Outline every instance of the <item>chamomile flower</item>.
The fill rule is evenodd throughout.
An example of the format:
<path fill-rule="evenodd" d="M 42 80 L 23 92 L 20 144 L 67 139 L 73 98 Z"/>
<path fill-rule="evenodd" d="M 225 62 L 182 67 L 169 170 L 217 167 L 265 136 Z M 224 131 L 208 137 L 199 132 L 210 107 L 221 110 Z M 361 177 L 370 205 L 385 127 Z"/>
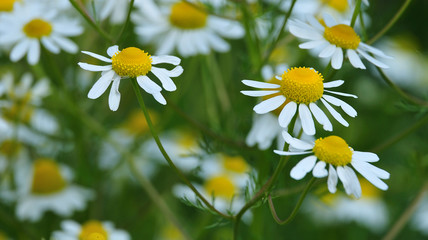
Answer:
<path fill-rule="evenodd" d="M 312 115 L 323 127 L 327 131 L 332 131 L 332 124 L 322 110 L 316 104 L 319 99 L 338 122 L 345 126 L 350 125 L 343 118 L 330 104 L 341 107 L 349 116 L 354 117 L 358 114 L 350 105 L 329 94 L 333 94 L 350 97 L 357 98 L 355 95 L 332 91 L 325 89 L 336 87 L 343 84 L 344 80 L 337 80 L 325 83 L 322 75 L 313 68 L 301 67 L 297 68 L 291 68 L 284 72 L 281 77 L 277 77 L 270 82 L 262 82 L 250 80 L 241 81 L 248 86 L 262 89 L 263 90 L 241 91 L 244 95 L 256 97 L 263 97 L 263 101 L 256 105 L 253 109 L 257 114 L 264 114 L 279 109 L 280 112 L 278 118 L 279 125 L 284 128 L 288 126 L 297 112 L 301 122 L 304 133 L 308 135 L 315 135 L 315 127 Z"/>
<path fill-rule="evenodd" d="M 341 69 L 344 57 L 343 51 L 346 50 L 346 55 L 354 68 L 366 69 L 359 55 L 380 68 L 389 68 L 386 64 L 371 56 L 370 54 L 386 59 L 391 57 L 386 55 L 380 50 L 361 42 L 360 38 L 354 30 L 353 28 L 346 24 L 338 24 L 334 18 L 327 14 L 324 14 L 323 21 L 325 25 L 322 24 L 312 16 L 307 16 L 308 23 L 298 20 L 291 21 L 289 27 L 290 32 L 297 37 L 307 40 L 307 41 L 299 45 L 300 48 L 305 49 L 315 49 L 319 51 L 318 57 L 331 60 L 331 66 L 335 69 Z"/>
<path fill-rule="evenodd" d="M 96 0 L 95 3 L 96 8 L 98 9 L 99 15 L 100 20 L 106 20 L 108 17 L 112 24 L 121 24 L 126 20 L 128 9 L 130 5 L 131 0 Z M 140 1 L 138 0 L 134 2 L 134 6 L 135 5 Z"/>
<path fill-rule="evenodd" d="M 30 65 L 34 65 L 39 61 L 41 49 L 40 44 L 52 53 L 57 54 L 62 50 L 71 53 L 76 53 L 78 49 L 77 45 L 67 38 L 80 35 L 84 30 L 75 19 L 71 19 L 61 14 L 54 8 L 47 9 L 45 6 L 37 1 L 15 2 L 13 11 L 2 15 L 2 19 L 0 22 L 0 45 L 11 45 L 10 59 L 15 63 L 27 55 L 27 60 Z"/>
<path fill-rule="evenodd" d="M 419 231 L 426 236 L 428 236 L 428 196 L 425 192 L 425 195 L 422 200 L 417 209 L 412 217 L 411 222 L 412 227 L 417 230 Z"/>
<path fill-rule="evenodd" d="M 91 191 L 85 188 L 75 185 L 71 183 L 72 177 L 72 173 L 70 169 L 65 166 L 57 164 L 53 159 L 44 158 L 40 158 L 35 160 L 33 164 L 24 163 L 16 169 L 15 181 L 17 185 L 16 200 L 17 201 L 16 212 L 17 217 L 22 220 L 28 220 L 34 222 L 40 220 L 45 212 L 50 210 L 61 216 L 70 216 L 75 210 L 83 210 L 86 206 L 87 201 L 91 199 L 93 195 Z"/>
<path fill-rule="evenodd" d="M 116 229 L 113 223 L 109 221 L 103 221 L 103 222 L 96 220 L 90 220 L 86 222 L 82 225 L 72 220 L 65 220 L 61 222 L 61 226 L 62 230 L 53 232 L 53 240 L 131 240 L 130 234 L 123 230 Z"/>
<path fill-rule="evenodd" d="M 369 164 L 372 162 L 376 162 L 380 159 L 375 153 L 355 151 L 341 138 L 333 135 L 323 138 L 319 138 L 313 142 L 307 142 L 291 137 L 288 133 L 284 131 L 283 136 L 286 142 L 290 144 L 297 151 L 285 151 L 275 150 L 274 152 L 280 155 L 300 155 L 313 154 L 303 159 L 291 170 L 290 175 L 293 179 L 300 180 L 311 170 L 314 177 L 319 178 L 328 177 L 327 183 L 328 189 L 331 193 L 335 193 L 338 179 L 340 179 L 348 195 L 353 195 L 357 198 L 361 198 L 361 187 L 357 176 L 351 166 L 376 187 L 382 190 L 387 190 L 388 186 L 380 179 L 389 179 L 390 174 L 384 170 Z M 328 171 L 326 168 L 328 163 Z"/>
<path fill-rule="evenodd" d="M 181 61 L 178 57 L 165 55 L 166 56 L 152 56 L 140 49 L 135 47 L 129 47 L 120 51 L 117 45 L 107 48 L 107 53 L 110 58 L 105 57 L 88 51 L 81 51 L 85 54 L 111 64 L 102 66 L 79 62 L 79 66 L 85 70 L 97 72 L 102 72 L 101 76 L 89 91 L 88 96 L 91 99 L 96 99 L 102 95 L 112 83 L 112 85 L 109 96 L 109 106 L 112 111 L 116 111 L 119 106 L 121 96 L 119 90 L 119 86 L 121 79 L 128 78 L 135 78 L 139 86 L 145 91 L 153 96 L 161 104 L 166 105 L 166 99 L 161 95 L 162 88 L 147 76 L 149 72 L 153 73 L 161 82 L 164 89 L 168 91 L 176 91 L 176 86 L 170 77 L 178 77 L 183 72 L 183 68 L 179 65 Z M 164 63 L 176 65 L 175 69 L 169 70 L 153 66 L 154 65 Z"/>
<path fill-rule="evenodd" d="M 211 15 L 194 5 L 184 1 L 175 1 L 165 9 L 161 9 L 150 0 L 145 0 L 139 12 L 133 15 L 133 20 L 136 26 L 135 31 L 145 43 L 154 43 L 157 47 L 157 54 L 169 54 L 176 49 L 180 55 L 185 57 L 200 54 L 207 54 L 212 50 L 219 52 L 226 52 L 230 50 L 230 45 L 222 38 L 227 38 L 236 39 L 244 36 L 244 31 L 242 27 L 238 22 Z"/>

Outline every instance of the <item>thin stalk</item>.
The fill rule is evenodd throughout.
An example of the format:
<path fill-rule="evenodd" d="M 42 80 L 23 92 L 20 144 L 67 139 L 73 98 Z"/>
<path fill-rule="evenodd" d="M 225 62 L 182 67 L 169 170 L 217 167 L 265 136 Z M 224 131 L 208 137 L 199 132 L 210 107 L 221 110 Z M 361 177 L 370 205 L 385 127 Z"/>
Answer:
<path fill-rule="evenodd" d="M 243 17 L 243 22 L 244 28 L 246 33 L 244 37 L 246 42 L 248 52 L 250 56 L 251 63 L 254 67 L 259 65 L 258 63 L 260 59 L 259 41 L 258 40 L 257 36 L 253 30 L 256 29 L 251 25 L 255 25 L 253 24 L 252 24 L 254 17 L 250 16 L 250 14 L 246 0 L 241 1 L 241 9 Z"/>
<path fill-rule="evenodd" d="M 392 240 L 397 237 L 398 233 L 402 230 L 405 225 L 416 210 L 418 206 L 423 199 L 424 196 L 428 190 L 428 181 L 426 181 L 420 190 L 416 197 L 406 209 L 400 217 L 395 223 L 393 226 L 385 236 L 382 240 Z"/>
<path fill-rule="evenodd" d="M 402 15 L 407 8 L 411 2 L 413 0 L 406 0 L 401 7 L 389 22 L 374 36 L 369 40 L 368 39 L 367 44 L 371 44 L 378 40 L 381 37 L 393 26 Z"/>
<path fill-rule="evenodd" d="M 182 172 L 178 169 L 169 156 L 165 150 L 155 130 L 149 114 L 146 107 L 139 88 L 136 81 L 132 80 L 132 85 L 137 98 L 139 104 L 142 111 L 145 116 L 148 125 L 154 139 L 157 145 L 163 156 L 170 166 L 176 173 L 183 182 L 187 185 L 210 210 L 227 219 L 232 219 L 233 217 L 222 213 L 219 211 L 205 199 L 202 195 L 191 183 Z"/>
<path fill-rule="evenodd" d="M 130 19 L 131 12 L 133 8 L 135 0 L 131 0 L 127 14 L 126 20 L 115 42 L 119 42 L 119 41 L 122 37 L 129 23 Z"/>
<path fill-rule="evenodd" d="M 82 7 L 78 4 L 76 0 L 69 0 L 72 5 L 80 14 L 101 36 L 106 40 L 111 43 L 113 43 L 113 39 L 102 29 L 96 24 L 96 23 Z"/>
<path fill-rule="evenodd" d="M 206 113 L 208 117 L 208 121 L 211 127 L 215 129 L 220 129 L 220 123 L 219 116 L 215 94 L 214 94 L 212 85 L 210 80 L 211 78 L 209 71 L 209 67 L 206 61 L 204 61 L 202 67 L 202 78 L 203 94 L 205 97 L 205 105 Z"/>
<path fill-rule="evenodd" d="M 271 195 L 268 196 L 269 207 L 272 215 L 274 219 L 278 224 L 283 225 L 284 225 L 292 221 L 296 215 L 306 196 L 309 191 L 309 190 L 315 181 L 316 180 L 313 176 L 312 178 L 307 185 L 300 197 L 295 207 L 290 215 L 287 219 L 283 220 L 280 219 L 277 214 L 273 203 Z"/>
<path fill-rule="evenodd" d="M 221 74 L 221 71 L 215 58 L 213 54 L 210 54 L 210 55 L 206 57 L 207 65 L 207 69 L 208 67 L 210 71 L 210 75 L 212 76 L 213 83 L 215 87 L 219 101 L 224 112 L 228 112 L 230 110 L 231 106 L 231 102 L 225 84 L 224 79 Z"/>
<path fill-rule="evenodd" d="M 356 21 L 357 18 L 359 14 L 361 6 L 361 0 L 357 0 L 356 3 L 354 11 L 352 17 L 350 25 L 353 29 L 354 28 Z"/>

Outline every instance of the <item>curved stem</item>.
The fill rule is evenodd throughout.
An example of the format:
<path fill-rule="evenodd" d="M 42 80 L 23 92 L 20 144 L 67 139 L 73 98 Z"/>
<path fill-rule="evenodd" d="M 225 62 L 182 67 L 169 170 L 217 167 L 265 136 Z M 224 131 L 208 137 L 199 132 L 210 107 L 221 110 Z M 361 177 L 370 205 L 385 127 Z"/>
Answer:
<path fill-rule="evenodd" d="M 428 190 L 428 181 L 426 181 L 420 190 L 416 197 L 407 208 L 400 217 L 395 223 L 388 233 L 387 233 L 383 239 L 384 240 L 391 240 L 395 238 L 405 225 L 416 210 L 421 201 L 422 201 L 425 194 Z"/>
<path fill-rule="evenodd" d="M 96 24 L 96 23 L 83 8 L 80 4 L 78 4 L 76 0 L 69 0 L 72 5 L 80 14 L 96 31 L 100 34 L 103 38 L 111 43 L 113 43 L 113 39 L 102 29 Z"/>
<path fill-rule="evenodd" d="M 274 219 L 278 224 L 283 225 L 287 224 L 288 223 L 293 220 L 297 213 L 311 187 L 315 181 L 316 180 L 313 176 L 312 178 L 309 182 L 305 188 L 298 201 L 295 207 L 290 215 L 287 219 L 283 220 L 280 219 L 277 214 L 273 203 L 271 195 L 268 196 L 269 207 L 271 211 L 271 213 Z"/>
<path fill-rule="evenodd" d="M 369 40 L 368 39 L 367 44 L 371 44 L 375 42 L 376 41 L 388 31 L 396 22 L 401 16 L 411 2 L 413 0 L 406 0 L 401 7 L 389 22 L 373 37 Z"/>
<path fill-rule="evenodd" d="M 182 181 L 186 184 L 209 209 L 226 219 L 232 219 L 233 216 L 226 215 L 217 210 L 214 206 L 209 203 L 202 195 L 191 183 L 182 172 L 178 169 L 169 156 L 165 150 L 155 130 L 149 114 L 145 105 L 138 85 L 136 81 L 132 79 L 132 85 L 141 109 L 142 110 L 153 137 L 157 145 L 163 156 L 170 166 L 177 174 Z"/>
<path fill-rule="evenodd" d="M 352 17 L 350 25 L 353 28 L 355 26 L 356 20 L 359 14 L 361 6 L 361 0 L 357 0 L 356 3 L 354 11 Z"/>
<path fill-rule="evenodd" d="M 126 20 L 117 38 L 115 42 L 117 42 L 122 38 L 123 34 L 129 23 L 130 19 L 131 12 L 133 8 L 134 4 L 134 1 L 136 0 L 131 0 L 127 14 Z"/>

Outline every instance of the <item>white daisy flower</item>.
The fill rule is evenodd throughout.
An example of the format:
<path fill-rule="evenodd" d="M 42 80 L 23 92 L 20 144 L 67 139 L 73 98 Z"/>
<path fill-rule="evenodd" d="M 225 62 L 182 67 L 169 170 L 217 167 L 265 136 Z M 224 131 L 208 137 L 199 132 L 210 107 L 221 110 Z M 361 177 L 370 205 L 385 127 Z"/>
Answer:
<path fill-rule="evenodd" d="M 72 19 L 58 13 L 55 8 L 50 8 L 47 11 L 45 6 L 35 1 L 25 1 L 23 2 L 16 2 L 12 13 L 7 14 L 3 14 L 0 23 L 0 45 L 12 45 L 10 56 L 11 61 L 17 62 L 27 54 L 27 60 L 30 65 L 34 65 L 39 61 L 41 49 L 40 48 L 40 43 L 49 51 L 55 54 L 59 53 L 61 49 L 69 53 L 76 53 L 78 49 L 77 45 L 67 38 L 69 37 L 78 36 L 84 31 L 76 19 Z"/>
<path fill-rule="evenodd" d="M 419 231 L 426 236 L 428 236 L 428 196 L 425 192 L 425 195 L 422 201 L 419 205 L 417 209 L 412 217 L 411 222 L 411 226 L 415 229 Z"/>
<path fill-rule="evenodd" d="M 61 216 L 70 216 L 75 210 L 83 210 L 86 206 L 87 201 L 91 199 L 93 195 L 91 191 L 71 183 L 72 177 L 72 173 L 70 169 L 65 166 L 57 164 L 53 159 L 41 158 L 36 160 L 33 164 L 24 163 L 17 167 L 15 181 L 17 186 L 16 199 L 17 203 L 16 208 L 16 214 L 19 220 L 28 220 L 34 222 L 40 220 L 45 212 L 50 210 Z"/>
<path fill-rule="evenodd" d="M 275 81 L 271 83 L 248 80 L 241 81 L 248 86 L 262 89 L 263 90 L 241 91 L 244 95 L 256 97 L 263 97 L 263 101 L 256 105 L 253 109 L 257 114 L 264 114 L 280 108 L 278 120 L 280 126 L 286 129 L 297 112 L 301 122 L 304 133 L 308 135 L 314 135 L 316 131 L 312 115 L 313 114 L 315 118 L 323 127 L 327 131 L 332 131 L 332 124 L 322 110 L 315 104 L 319 99 L 338 122 L 345 126 L 349 126 L 348 122 L 329 104 L 339 106 L 350 116 L 354 118 L 357 114 L 356 110 L 347 103 L 329 94 L 358 98 L 354 95 L 332 91 L 325 89 L 336 87 L 343 84 L 344 80 L 337 80 L 326 83 L 323 83 L 323 75 L 312 68 L 301 67 L 289 69 L 283 73 L 282 77 L 276 77 Z"/>
<path fill-rule="evenodd" d="M 33 78 L 31 74 L 25 73 L 22 77 L 19 83 L 15 83 L 13 74 L 8 73 L 1 77 L 0 86 L 0 130 L 4 136 L 10 138 L 15 137 L 20 141 L 33 145 L 40 145 L 46 140 L 43 134 L 50 135 L 56 133 L 59 127 L 55 118 L 45 110 L 41 108 L 42 100 L 50 94 L 50 88 L 48 79 L 41 79 L 33 84 Z"/>
<path fill-rule="evenodd" d="M 100 20 L 105 21 L 108 17 L 112 24 L 123 24 L 126 19 L 128 11 L 128 9 L 130 5 L 130 0 L 96 0 L 95 2 L 95 6 L 99 15 Z M 134 6 L 138 4 L 139 0 L 134 1 Z"/>
<path fill-rule="evenodd" d="M 78 65 L 85 70 L 97 72 L 102 72 L 101 76 L 88 93 L 88 98 L 95 99 L 102 95 L 112 83 L 112 85 L 109 96 L 109 106 L 112 111 L 116 111 L 119 106 L 121 96 L 119 90 L 120 80 L 124 78 L 135 78 L 139 86 L 145 91 L 153 96 L 161 104 L 166 105 L 166 99 L 161 95 L 162 88 L 147 76 L 149 72 L 153 73 L 161 82 L 164 89 L 168 91 L 176 91 L 176 86 L 170 77 L 178 77 L 183 72 L 183 68 L 179 65 L 181 61 L 178 57 L 165 55 L 166 56 L 152 56 L 140 49 L 135 47 L 129 47 L 120 51 L 117 45 L 107 48 L 107 53 L 110 58 L 105 57 L 88 51 L 81 51 L 83 53 L 100 60 L 111 64 L 102 66 L 79 62 Z M 152 66 L 164 63 L 176 65 L 175 69 L 169 70 Z"/>
<path fill-rule="evenodd" d="M 157 47 L 157 54 L 169 54 L 176 49 L 180 55 L 187 57 L 199 54 L 206 54 L 210 53 L 211 49 L 218 52 L 226 52 L 230 50 L 230 45 L 222 38 L 228 38 L 235 39 L 244 37 L 244 30 L 238 22 L 211 15 L 189 3 L 182 1 L 176 1 L 166 9 L 160 9 L 150 0 L 146 0 L 137 14 L 133 14 L 132 18 L 136 26 L 135 31 L 145 43 L 154 43 Z"/>
<path fill-rule="evenodd" d="M 391 58 L 378 49 L 361 42 L 360 38 L 356 33 L 353 28 L 345 24 L 338 24 L 333 17 L 325 13 L 323 20 L 325 25 L 322 24 L 312 16 L 308 16 L 308 23 L 298 20 L 290 21 L 289 29 L 291 33 L 297 37 L 307 40 L 306 42 L 299 45 L 300 48 L 305 49 L 315 49 L 319 51 L 319 57 L 331 60 L 331 66 L 335 69 L 341 69 L 344 57 L 343 52 L 346 49 L 346 54 L 352 66 L 362 69 L 366 69 L 365 65 L 363 64 L 359 55 L 366 59 L 373 64 L 381 68 L 388 68 L 388 66 L 370 55 L 371 54 L 383 58 Z"/>
<path fill-rule="evenodd" d="M 52 240 L 131 240 L 130 234 L 123 230 L 116 229 L 113 223 L 109 221 L 105 221 L 101 222 L 96 220 L 92 220 L 88 221 L 82 225 L 74 221 L 70 220 L 65 220 L 61 222 L 62 231 L 54 231 L 52 235 Z"/>
<path fill-rule="evenodd" d="M 380 179 L 389 179 L 390 174 L 387 172 L 370 164 L 370 162 L 377 162 L 379 159 L 375 153 L 355 151 L 341 138 L 333 135 L 315 140 L 315 142 L 307 142 L 291 137 L 285 130 L 283 133 L 284 140 L 297 150 L 292 152 L 276 150 L 274 152 L 280 155 L 296 155 L 315 154 L 304 158 L 291 170 L 290 175 L 293 179 L 300 180 L 311 170 L 314 177 L 321 178 L 328 176 L 327 185 L 330 192 L 335 194 L 338 178 L 343 182 L 345 190 L 348 195 L 353 195 L 357 198 L 361 198 L 361 187 L 355 171 L 348 165 L 352 165 L 352 167 L 376 187 L 382 190 L 387 190 L 388 186 Z M 328 171 L 326 168 L 328 163 Z"/>

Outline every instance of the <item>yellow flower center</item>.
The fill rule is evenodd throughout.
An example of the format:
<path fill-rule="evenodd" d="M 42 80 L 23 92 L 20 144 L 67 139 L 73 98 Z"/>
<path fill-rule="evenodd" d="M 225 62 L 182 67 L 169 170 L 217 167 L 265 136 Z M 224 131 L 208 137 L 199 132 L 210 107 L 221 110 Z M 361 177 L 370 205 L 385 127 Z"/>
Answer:
<path fill-rule="evenodd" d="M 315 102 L 322 97 L 324 89 L 323 81 L 323 77 L 320 73 L 315 70 L 311 68 L 303 67 L 293 68 L 289 69 L 283 73 L 282 77 L 280 90 L 287 100 L 292 101 L 297 103 L 301 103 L 308 104 L 312 102 Z"/>
<path fill-rule="evenodd" d="M 203 28 L 206 24 L 207 14 L 193 5 L 189 3 L 185 2 L 177 2 L 172 6 L 171 13 L 169 19 L 172 25 L 182 29 L 194 29 Z"/>
<path fill-rule="evenodd" d="M 152 64 L 152 59 L 150 55 L 142 50 L 138 48 L 134 47 L 128 47 L 119 52 L 115 53 L 112 59 L 112 67 L 115 72 L 120 76 L 125 77 L 135 77 L 145 75 L 151 70 Z"/>
<path fill-rule="evenodd" d="M 37 159 L 34 163 L 33 178 L 31 192 L 35 194 L 49 194 L 57 192 L 61 190 L 66 186 L 66 182 L 62 176 L 59 167 L 56 162 L 50 159 L 42 158 L 41 159 Z"/>
<path fill-rule="evenodd" d="M 24 123 L 29 123 L 31 119 L 33 112 L 33 108 L 30 103 L 31 99 L 31 95 L 32 94 L 28 93 L 23 97 L 17 97 L 12 93 L 10 97 L 12 101 L 12 106 L 9 108 L 5 108 L 3 111 L 3 117 L 12 122 L 16 121 Z"/>
<path fill-rule="evenodd" d="M 204 187 L 207 193 L 216 197 L 222 197 L 230 199 L 235 195 L 235 190 L 236 190 L 235 186 L 229 177 L 225 176 L 217 176 L 210 179 L 205 183 Z"/>
<path fill-rule="evenodd" d="M 0 3 L 0 12 L 3 11 L 8 11 L 8 12 L 13 10 L 14 2 L 15 4 L 16 0 L 1 0 Z"/>
<path fill-rule="evenodd" d="M 106 230 L 104 228 L 101 222 L 93 220 L 86 222 L 82 227 L 81 231 L 79 235 L 79 240 L 107 240 L 108 238 L 108 234 Z"/>
<path fill-rule="evenodd" d="M 345 141 L 341 138 L 337 136 L 329 136 L 325 138 L 320 138 L 315 141 L 315 146 L 313 147 L 313 151 L 316 157 L 320 160 L 335 166 L 344 166 L 350 163 L 352 159 L 352 150 Z"/>
<path fill-rule="evenodd" d="M 183 148 L 186 149 L 190 149 L 196 146 L 197 145 L 197 141 L 195 135 L 187 131 L 181 131 L 180 134 L 180 136 L 178 140 L 178 145 Z"/>
<path fill-rule="evenodd" d="M 339 12 L 343 13 L 344 12 L 349 8 L 348 1 L 346 0 L 322 0 L 320 1 L 324 4 L 326 4 L 332 8 L 333 8 Z"/>
<path fill-rule="evenodd" d="M 21 144 L 19 142 L 12 140 L 6 140 L 2 142 L 0 146 L 0 153 L 5 156 L 10 157 L 14 156 L 19 152 L 21 148 Z"/>
<path fill-rule="evenodd" d="M 52 31 L 52 25 L 48 22 L 45 21 L 41 19 L 33 19 L 25 25 L 24 24 L 23 30 L 26 35 L 30 38 L 41 38 L 44 36 L 49 36 Z"/>
<path fill-rule="evenodd" d="M 343 24 L 339 24 L 332 27 L 325 27 L 324 35 L 325 39 L 329 41 L 330 43 L 342 48 L 347 49 L 357 49 L 359 45 L 360 42 L 360 38 L 356 33 L 353 28 L 347 25 Z"/>
<path fill-rule="evenodd" d="M 224 155 L 223 158 L 223 164 L 224 168 L 230 171 L 237 173 L 245 173 L 248 169 L 249 168 L 248 165 L 244 159 L 240 156 L 235 156 L 233 157 Z"/>

